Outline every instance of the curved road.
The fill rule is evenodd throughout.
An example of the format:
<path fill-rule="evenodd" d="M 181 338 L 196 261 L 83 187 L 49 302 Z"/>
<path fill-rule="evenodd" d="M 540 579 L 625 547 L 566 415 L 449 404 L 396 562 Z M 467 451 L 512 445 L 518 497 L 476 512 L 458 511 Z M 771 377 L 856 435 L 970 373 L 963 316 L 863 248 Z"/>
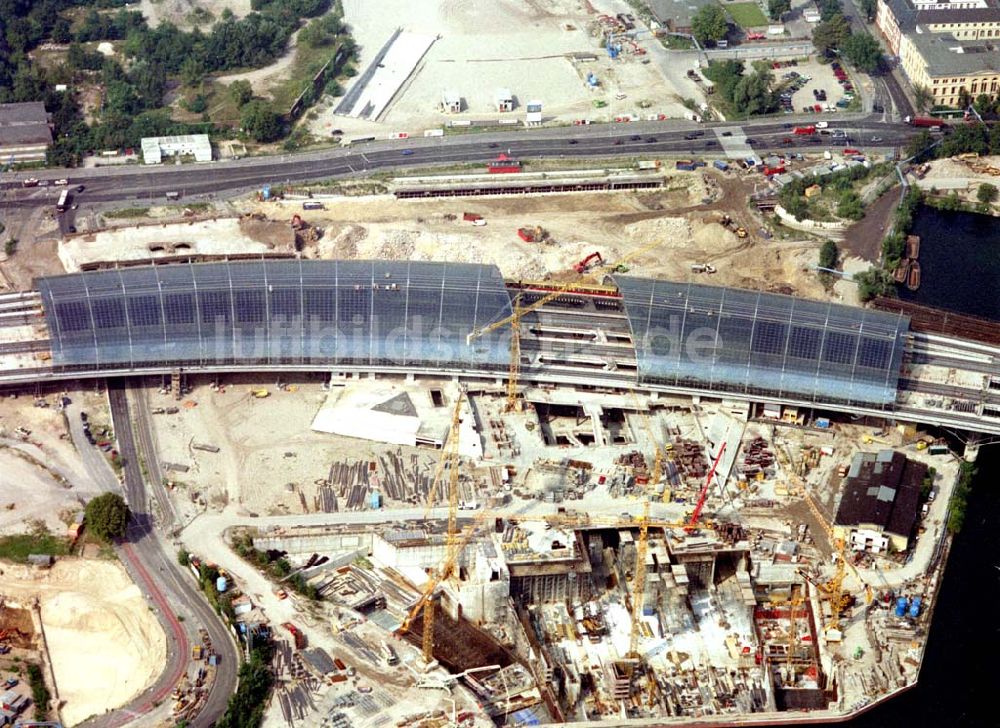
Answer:
<path fill-rule="evenodd" d="M 144 592 L 156 606 L 168 636 L 167 662 L 162 673 L 152 686 L 114 714 L 93 720 L 87 725 L 96 728 L 115 728 L 129 722 L 132 718 L 150 711 L 170 694 L 190 663 L 190 643 L 187 632 L 175 615 L 179 608 L 194 616 L 197 625 L 188 625 L 192 629 L 202 625 L 208 632 L 214 649 L 220 656 L 218 672 L 207 700 L 198 716 L 188 724 L 198 728 L 210 727 L 224 712 L 229 697 L 235 690 L 238 667 L 240 658 L 235 643 L 191 578 L 178 563 L 169 546 L 157 534 L 148 504 L 148 498 L 132 427 L 133 423 L 143 430 L 148 425 L 140 414 L 134 421 L 131 416 L 124 381 L 120 379 L 108 382 L 108 395 L 119 453 L 123 460 L 125 495 L 133 516 L 122 551 L 128 568 Z"/>

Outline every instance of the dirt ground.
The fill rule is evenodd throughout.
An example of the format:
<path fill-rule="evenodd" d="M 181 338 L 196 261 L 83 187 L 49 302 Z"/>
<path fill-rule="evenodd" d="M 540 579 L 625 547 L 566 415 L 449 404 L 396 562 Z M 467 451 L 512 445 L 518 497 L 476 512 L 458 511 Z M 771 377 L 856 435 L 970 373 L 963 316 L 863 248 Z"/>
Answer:
<path fill-rule="evenodd" d="M 822 298 L 827 295 L 806 267 L 816 261 L 818 242 L 765 240 L 758 234 L 762 223 L 745 205 L 753 184 L 747 179 L 710 171 L 704 175 L 682 174 L 669 176 L 664 190 L 611 193 L 538 195 L 530 197 L 501 197 L 459 201 L 452 199 L 398 200 L 390 196 L 340 197 L 326 203 L 326 210 L 302 211 L 298 201 L 255 203 L 255 209 L 274 219 L 289 219 L 295 213 L 324 230 L 319 242 L 304 249 L 307 258 L 376 258 L 496 263 L 507 278 L 535 280 L 568 273 L 575 263 L 596 249 L 610 264 L 657 240 L 661 243 L 627 262 L 631 274 L 771 290 Z M 515 234 L 519 227 L 539 225 L 549 232 L 551 243 L 523 243 Z M 718 222 L 724 212 L 752 234 L 742 240 Z M 460 220 L 464 211 L 473 211 L 485 217 L 488 225 L 476 228 Z M 712 275 L 691 273 L 692 263 L 712 263 L 719 271 Z"/>
<path fill-rule="evenodd" d="M 488 3 L 465 0 L 425 0 L 417 4 L 406 0 L 344 0 L 345 17 L 360 48 L 359 69 L 365 69 L 397 27 L 439 37 L 401 89 L 380 123 L 332 115 L 332 103 L 324 103 L 309 129 L 317 136 L 328 136 L 332 127 L 342 129 L 348 134 L 380 131 L 414 131 L 441 126 L 451 119 L 494 120 L 499 116 L 492 107 L 495 90 L 506 87 L 515 98 L 515 110 L 506 116 L 523 120 L 525 102 L 536 100 L 543 102 L 543 116 L 569 120 L 585 118 L 597 120 L 625 114 L 682 116 L 684 109 L 674 89 L 653 63 L 642 63 L 650 56 L 636 56 L 627 51 L 617 61 L 611 61 L 603 48 L 597 22 L 599 14 L 620 12 L 621 3 L 604 0 L 581 2 L 574 0 L 497 0 Z M 464 112 L 449 116 L 438 111 L 444 89 L 455 90 L 463 99 Z M 597 75 L 598 87 L 590 88 L 586 80 L 589 73 Z M 654 42 L 648 35 L 639 37 L 639 47 Z M 597 60 L 577 60 L 574 54 L 595 55 Z M 604 108 L 594 108 L 594 101 L 604 102 Z"/>
<path fill-rule="evenodd" d="M 69 439 L 64 415 L 54 407 L 40 408 L 32 406 L 33 397 L 22 395 L 17 397 L 7 396 L 0 399 L 0 474 L 0 533 L 24 531 L 31 521 L 42 520 L 52 533 L 63 533 L 69 520 L 68 515 L 81 510 L 85 501 L 98 493 L 90 484 L 73 444 Z M 73 392 L 70 396 L 95 415 L 99 410 L 99 397 L 91 393 L 84 394 Z M 27 441 L 14 437 L 14 429 L 20 426 L 31 431 Z M 53 406 L 57 397 L 49 395 L 46 400 Z"/>
<path fill-rule="evenodd" d="M 66 725 L 72 726 L 91 716 L 122 705 L 157 676 L 165 658 L 165 636 L 141 594 L 117 562 L 63 558 L 49 570 L 5 565 L 0 582 L 0 592 L 19 603 L 28 604 L 37 597 L 40 601 L 42 621 L 54 670 L 60 700 L 64 701 L 62 715 Z"/>
<path fill-rule="evenodd" d="M 229 8 L 238 19 L 251 12 L 251 0 L 140 0 L 139 8 L 147 20 L 150 27 L 156 27 L 165 22 L 169 22 L 183 29 L 191 29 L 196 25 L 201 26 L 204 31 L 205 21 L 198 17 L 197 11 L 201 9 L 210 13 L 216 20 L 220 18 L 223 10 Z"/>
<path fill-rule="evenodd" d="M 315 481 L 328 478 L 333 461 L 358 461 L 401 450 L 407 461 L 412 452 L 435 463 L 440 453 L 425 449 L 394 446 L 314 432 L 309 428 L 315 415 L 327 397 L 318 380 L 296 382 L 294 391 L 284 391 L 256 380 L 227 375 L 225 388 L 213 390 L 206 379 L 192 380 L 193 391 L 184 398 L 196 406 L 180 406 L 177 414 L 153 415 L 152 420 L 160 461 L 188 466 L 188 472 L 164 471 L 174 484 L 174 498 L 186 520 L 206 507 L 218 510 L 230 503 L 242 510 L 267 515 L 313 512 L 318 487 Z M 166 408 L 177 404 L 171 396 L 150 389 L 150 406 Z M 216 445 L 221 449 L 217 454 L 191 448 L 192 443 Z M 265 399 L 254 399 L 249 390 L 266 387 L 271 395 Z M 267 429 L 259 426 L 262 416 L 269 422 Z"/>

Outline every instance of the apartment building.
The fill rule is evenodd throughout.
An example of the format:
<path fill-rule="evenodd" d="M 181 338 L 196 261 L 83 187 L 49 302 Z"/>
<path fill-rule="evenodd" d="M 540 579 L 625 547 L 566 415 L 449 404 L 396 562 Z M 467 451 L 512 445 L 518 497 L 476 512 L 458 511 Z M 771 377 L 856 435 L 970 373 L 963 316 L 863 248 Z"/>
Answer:
<path fill-rule="evenodd" d="M 876 24 L 892 52 L 900 58 L 900 65 L 913 85 L 926 87 L 932 96 L 934 105 L 957 106 L 964 91 L 973 97 L 983 93 L 995 96 L 1000 90 L 1000 2 L 996 0 L 958 0 L 953 2 L 929 0 L 878 0 Z"/>

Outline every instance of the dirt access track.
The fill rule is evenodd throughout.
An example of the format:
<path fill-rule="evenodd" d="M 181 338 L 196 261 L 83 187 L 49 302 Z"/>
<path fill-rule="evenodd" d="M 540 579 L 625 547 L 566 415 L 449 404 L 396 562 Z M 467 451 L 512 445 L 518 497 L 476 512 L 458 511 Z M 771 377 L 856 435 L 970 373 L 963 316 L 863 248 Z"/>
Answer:
<path fill-rule="evenodd" d="M 153 612 L 121 566 L 113 561 L 66 558 L 59 561 L 49 570 L 4 564 L 0 581 L 0 594 L 22 605 L 30 605 L 36 597 L 40 601 L 42 623 L 55 676 L 64 724 L 71 727 L 91 716 L 119 707 L 153 681 L 158 675 L 166 658 L 165 636 Z"/>

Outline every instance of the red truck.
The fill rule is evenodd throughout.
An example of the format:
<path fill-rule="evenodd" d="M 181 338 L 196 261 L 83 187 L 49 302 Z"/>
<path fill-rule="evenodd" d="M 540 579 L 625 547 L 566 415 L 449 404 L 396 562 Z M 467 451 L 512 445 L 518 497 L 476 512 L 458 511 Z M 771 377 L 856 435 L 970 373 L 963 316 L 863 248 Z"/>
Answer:
<path fill-rule="evenodd" d="M 941 119 L 933 117 L 912 116 L 904 116 L 904 122 L 912 126 L 925 128 L 938 127 L 945 127 L 949 125 Z"/>
<path fill-rule="evenodd" d="M 293 636 L 296 649 L 302 649 L 306 647 L 306 637 L 296 626 L 289 622 L 286 622 L 281 625 Z"/>
<path fill-rule="evenodd" d="M 811 135 L 816 134 L 816 127 L 812 125 L 807 126 L 799 127 L 794 127 L 792 131 L 794 135 Z"/>

